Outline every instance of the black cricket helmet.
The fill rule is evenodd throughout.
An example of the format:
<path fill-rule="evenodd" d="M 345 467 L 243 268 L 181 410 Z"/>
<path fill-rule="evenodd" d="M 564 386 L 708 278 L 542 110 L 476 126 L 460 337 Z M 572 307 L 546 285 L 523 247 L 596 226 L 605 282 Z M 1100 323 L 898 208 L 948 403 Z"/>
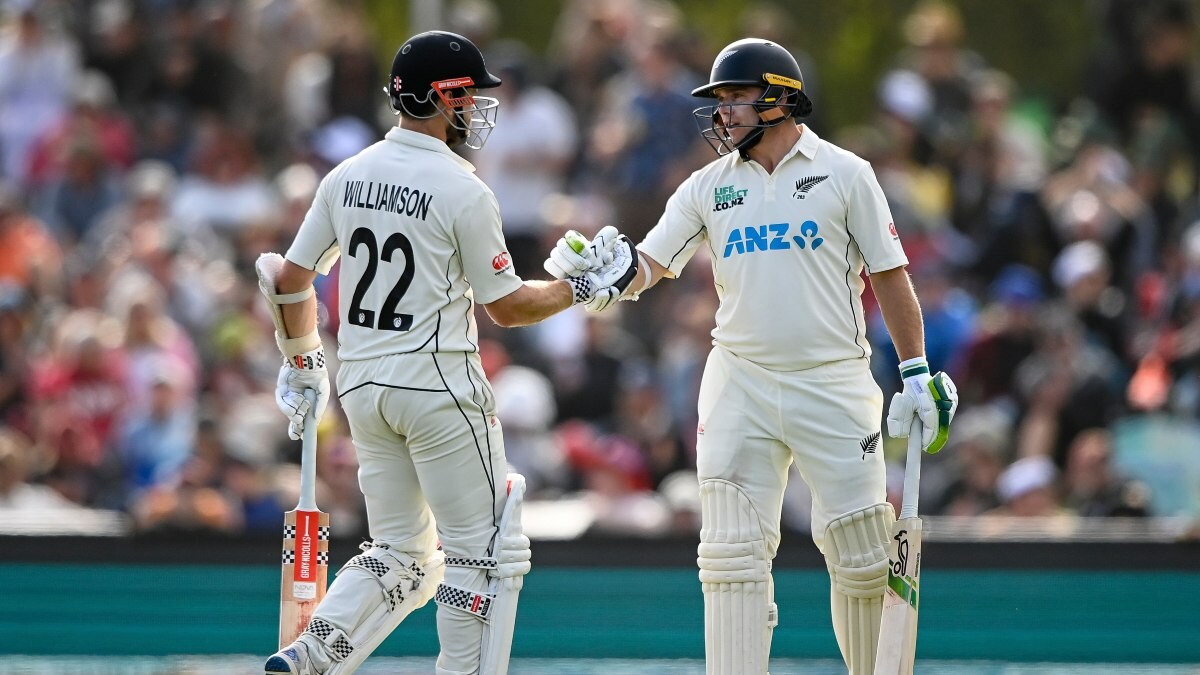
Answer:
<path fill-rule="evenodd" d="M 394 56 L 388 85 L 384 90 L 394 111 L 413 118 L 426 119 L 441 114 L 451 122 L 452 131 L 451 146 L 463 141 L 469 148 L 481 148 L 495 123 L 498 101 L 493 97 L 474 96 L 471 90 L 493 88 L 501 85 L 501 79 L 487 71 L 482 52 L 466 37 L 446 31 L 429 31 L 413 36 L 400 47 Z"/>
<path fill-rule="evenodd" d="M 747 38 L 731 43 L 723 49 L 714 61 L 708 84 L 693 90 L 692 96 L 715 99 L 717 90 L 724 87 L 743 86 L 763 87 L 763 93 L 752 103 L 727 104 L 753 106 L 759 118 L 758 124 L 727 127 L 721 122 L 718 105 L 698 107 L 694 113 L 700 132 L 720 156 L 738 149 L 743 155 L 759 142 L 766 128 L 777 125 L 790 118 L 806 118 L 812 111 L 812 104 L 804 90 L 803 76 L 796 60 L 786 49 L 774 42 L 755 38 Z M 729 133 L 732 128 L 749 128 L 754 129 L 736 144 Z"/>

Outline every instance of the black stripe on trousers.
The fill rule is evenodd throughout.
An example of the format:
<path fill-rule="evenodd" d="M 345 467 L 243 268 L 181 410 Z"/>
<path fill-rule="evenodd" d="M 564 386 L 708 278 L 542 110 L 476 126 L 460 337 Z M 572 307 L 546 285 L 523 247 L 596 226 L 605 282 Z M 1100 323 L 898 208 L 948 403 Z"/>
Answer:
<path fill-rule="evenodd" d="M 491 490 L 489 497 L 489 510 L 492 514 L 493 528 L 498 532 L 498 524 L 495 512 L 495 478 L 491 470 L 490 461 L 490 453 L 485 457 L 478 441 L 478 437 L 465 411 L 458 401 L 457 397 L 448 383 L 437 359 L 437 353 L 431 353 L 432 359 L 442 381 L 471 432 L 484 473 Z M 487 433 L 486 419 L 483 432 Z M 490 451 L 490 437 L 487 443 Z"/>

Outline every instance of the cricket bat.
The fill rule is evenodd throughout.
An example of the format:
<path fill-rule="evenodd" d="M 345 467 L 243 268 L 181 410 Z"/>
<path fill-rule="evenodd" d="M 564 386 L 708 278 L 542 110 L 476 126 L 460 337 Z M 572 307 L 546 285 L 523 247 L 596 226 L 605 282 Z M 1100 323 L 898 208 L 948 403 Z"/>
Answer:
<path fill-rule="evenodd" d="M 901 513 L 894 527 L 890 546 L 888 583 L 884 594 L 881 624 L 874 675 L 912 675 L 914 667 L 919 603 L 919 584 L 921 565 L 922 522 L 918 515 L 918 498 L 922 449 L 922 432 L 920 420 L 914 417 L 908 441 Z"/>
<path fill-rule="evenodd" d="M 317 508 L 315 497 L 317 434 L 317 424 L 312 415 L 315 410 L 315 392 L 309 390 L 304 394 L 310 405 L 310 412 L 303 429 L 300 489 L 299 501 L 295 509 L 284 514 L 279 642 L 281 649 L 294 641 L 306 628 L 316 607 L 325 595 L 327 583 L 329 531 L 329 516 Z"/>

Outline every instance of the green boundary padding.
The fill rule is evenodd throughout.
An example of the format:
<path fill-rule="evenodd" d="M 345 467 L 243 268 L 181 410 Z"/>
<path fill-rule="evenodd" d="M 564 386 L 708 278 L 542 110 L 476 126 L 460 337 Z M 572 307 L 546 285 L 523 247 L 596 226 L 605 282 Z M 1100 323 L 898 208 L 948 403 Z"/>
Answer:
<path fill-rule="evenodd" d="M 918 654 L 921 658 L 1019 661 L 1200 663 L 1200 573 L 1160 572 L 1006 571 L 925 570 Z M 138 655 L 268 653 L 273 650 L 277 632 L 278 569 L 260 566 L 168 566 L 0 564 L 0 654 L 75 655 Z M 703 658 L 702 598 L 694 569 L 534 568 L 522 592 L 514 655 L 525 657 Z M 775 571 L 780 620 L 773 643 L 773 657 L 838 659 L 829 619 L 828 579 L 823 571 Z M 436 654 L 434 611 L 430 605 L 408 619 L 376 653 L 393 656 Z"/>

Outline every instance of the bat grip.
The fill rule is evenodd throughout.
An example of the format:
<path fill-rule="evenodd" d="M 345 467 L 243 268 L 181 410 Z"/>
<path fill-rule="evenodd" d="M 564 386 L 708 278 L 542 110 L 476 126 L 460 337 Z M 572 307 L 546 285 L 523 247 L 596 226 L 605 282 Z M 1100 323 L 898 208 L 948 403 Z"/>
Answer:
<path fill-rule="evenodd" d="M 922 454 L 922 426 L 919 418 L 915 414 L 910 429 L 907 446 L 907 452 L 904 481 L 902 507 L 899 517 L 901 519 L 918 517 L 918 508 L 920 473 Z"/>
<path fill-rule="evenodd" d="M 317 424 L 315 419 L 316 409 L 316 392 L 310 388 L 304 391 L 305 398 L 309 403 L 309 410 L 302 434 L 302 445 L 300 487 L 298 510 L 315 511 L 317 508 L 315 499 L 316 477 Z"/>

